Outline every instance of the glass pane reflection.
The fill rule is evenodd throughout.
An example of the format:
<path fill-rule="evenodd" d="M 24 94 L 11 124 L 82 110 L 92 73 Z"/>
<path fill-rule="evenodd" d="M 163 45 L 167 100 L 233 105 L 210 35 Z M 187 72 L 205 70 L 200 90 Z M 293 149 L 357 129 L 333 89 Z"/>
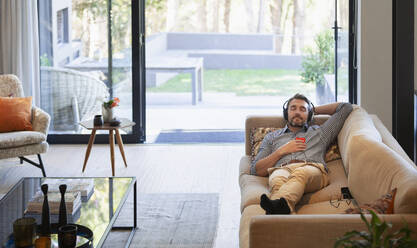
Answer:
<path fill-rule="evenodd" d="M 341 28 L 338 33 L 338 37 L 337 72 L 338 87 L 337 91 L 338 93 L 337 97 L 338 101 L 349 102 L 349 0 L 339 0 L 338 7 L 338 17 L 339 25 Z"/>
<path fill-rule="evenodd" d="M 83 181 L 83 183 L 87 180 L 93 181 L 93 187 L 92 194 L 83 198 L 79 214 L 74 213 L 74 217 L 73 221 L 77 224 L 86 226 L 92 230 L 94 234 L 94 247 L 98 247 L 103 236 L 111 229 L 110 224 L 112 217 L 120 206 L 124 197 L 128 192 L 130 186 L 135 182 L 134 178 L 39 178 L 25 178 L 11 189 L 0 201 L 0 244 L 6 244 L 9 235 L 13 232 L 11 228 L 13 221 L 25 215 L 27 204 L 40 188 L 41 183 L 48 183 L 49 187 L 49 192 L 57 191 L 59 184 L 65 183 L 68 185 L 78 185 Z M 51 215 L 51 222 L 56 222 L 57 216 Z M 37 217 L 37 224 L 41 223 L 40 213 Z"/>

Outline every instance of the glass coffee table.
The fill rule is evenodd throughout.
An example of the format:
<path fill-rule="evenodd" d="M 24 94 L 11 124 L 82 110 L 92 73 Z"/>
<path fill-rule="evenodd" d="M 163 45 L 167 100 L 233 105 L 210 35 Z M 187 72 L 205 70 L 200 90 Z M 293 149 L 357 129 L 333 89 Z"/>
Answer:
<path fill-rule="evenodd" d="M 49 187 L 49 192 L 54 191 L 54 188 L 63 183 L 67 184 L 68 190 L 72 187 L 76 190 L 80 189 L 81 195 L 81 207 L 77 208 L 73 213 L 67 215 L 68 223 L 73 223 L 85 226 L 92 230 L 93 234 L 93 247 L 102 247 L 108 235 L 111 230 L 130 230 L 130 235 L 125 247 L 129 246 L 135 232 L 137 225 L 137 198 L 136 177 L 68 177 L 57 178 L 45 177 L 43 178 L 22 178 L 0 201 L 0 246 L 8 247 L 7 245 L 13 232 L 13 222 L 17 219 L 28 215 L 27 210 L 27 205 L 34 195 L 39 191 L 42 184 L 47 183 Z M 132 211 L 124 211 L 132 214 L 132 221 L 131 226 L 114 226 L 115 222 L 127 199 L 127 198 L 133 194 L 133 202 Z M 51 222 L 57 222 L 57 215 L 51 214 Z M 37 225 L 41 224 L 40 216 L 28 216 L 37 218 Z M 85 241 L 79 240 L 78 245 Z"/>

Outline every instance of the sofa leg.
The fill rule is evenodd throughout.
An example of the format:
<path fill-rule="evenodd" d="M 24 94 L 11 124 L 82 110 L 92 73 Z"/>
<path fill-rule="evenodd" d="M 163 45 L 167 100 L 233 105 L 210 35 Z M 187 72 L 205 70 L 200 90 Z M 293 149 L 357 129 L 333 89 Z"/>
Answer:
<path fill-rule="evenodd" d="M 23 164 L 23 160 L 24 159 L 20 158 L 20 164 Z"/>
<path fill-rule="evenodd" d="M 37 154 L 39 162 L 39 164 L 36 163 L 24 157 L 18 157 L 22 160 L 20 161 L 24 161 L 27 162 L 40 169 L 41 169 L 43 176 L 44 177 L 46 177 L 46 173 L 45 172 L 44 167 L 40 154 Z"/>

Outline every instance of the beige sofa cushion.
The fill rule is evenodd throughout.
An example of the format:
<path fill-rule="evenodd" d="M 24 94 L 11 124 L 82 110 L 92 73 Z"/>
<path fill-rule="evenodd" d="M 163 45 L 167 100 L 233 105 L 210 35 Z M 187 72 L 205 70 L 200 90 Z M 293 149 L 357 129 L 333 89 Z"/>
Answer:
<path fill-rule="evenodd" d="M 349 173 L 350 159 L 348 155 L 350 146 L 351 148 L 350 142 L 351 138 L 358 135 L 365 135 L 374 140 L 381 142 L 382 140 L 380 133 L 376 129 L 371 118 L 364 109 L 358 106 L 354 105 L 354 109 L 345 121 L 344 125 L 339 133 L 338 138 L 338 142 L 340 153 L 341 154 L 346 173 Z"/>
<path fill-rule="evenodd" d="M 10 132 L 0 133 L 0 149 L 5 148 L 18 147 L 26 145 L 42 143 L 42 142 L 46 141 L 46 135 L 42 133 L 38 132 L 30 131 L 19 131 L 15 132 Z"/>
<path fill-rule="evenodd" d="M 345 210 L 346 210 L 355 206 L 352 200 L 344 200 L 337 201 L 338 198 L 334 198 L 333 200 L 332 198 L 332 205 L 330 201 L 330 200 L 314 203 L 313 204 L 299 205 L 296 206 L 296 213 L 299 214 L 345 214 Z"/>
<path fill-rule="evenodd" d="M 382 139 L 382 142 L 396 152 L 407 161 L 414 166 L 414 162 L 411 160 L 403 149 L 392 135 L 389 130 L 385 127 L 379 118 L 375 115 L 370 115 L 376 128 L 381 135 Z"/>
<path fill-rule="evenodd" d="M 239 247 L 242 248 L 249 248 L 249 239 L 250 223 L 253 216 L 261 215 L 265 215 L 265 211 L 259 206 L 261 205 L 253 205 L 246 207 L 242 213 L 240 221 L 239 240 Z"/>
<path fill-rule="evenodd" d="M 251 159 L 250 156 L 243 156 L 240 162 L 239 183 L 241 191 L 241 204 L 240 208 L 242 213 L 244 209 L 247 206 L 255 204 L 259 204 L 260 200 L 260 196 L 263 194 L 269 194 L 268 185 L 268 177 L 263 177 L 250 175 L 250 163 Z"/>
<path fill-rule="evenodd" d="M 241 158 L 239 166 L 239 178 L 243 175 L 250 174 L 251 157 L 247 155 Z"/>
<path fill-rule="evenodd" d="M 318 243 L 311 244 L 311 246 L 306 246 L 305 241 L 302 246 L 299 244 L 292 244 L 297 242 L 298 239 L 306 240 L 312 231 L 306 228 L 302 218 L 298 217 L 300 215 L 291 216 L 294 220 L 294 221 L 299 223 L 286 226 L 284 227 L 288 230 L 272 229 L 267 225 L 264 227 L 257 226 L 258 230 L 255 232 L 264 234 L 269 232 L 269 235 L 275 235 L 273 236 L 282 235 L 284 236 L 289 235 L 293 235 L 293 237 L 287 237 L 286 244 L 276 243 L 272 243 L 266 238 L 263 244 L 257 243 L 257 247 L 301 247 L 333 247 L 327 245 L 323 246 L 322 244 Z M 309 214 L 320 214 L 319 209 L 324 207 L 325 212 L 337 214 L 341 216 L 339 220 L 336 219 L 331 221 L 327 220 L 323 221 L 321 216 L 317 216 L 313 221 L 319 229 L 321 225 L 328 225 L 334 222 L 339 228 L 344 226 L 345 218 L 350 218 L 353 216 L 351 215 L 340 214 L 350 205 L 343 203 L 337 208 L 331 207 L 329 202 L 323 202 L 321 203 L 311 204 L 304 209 L 308 208 Z M 245 208 L 241 216 L 239 234 L 239 248 L 249 248 L 250 225 L 253 223 L 253 217 L 261 215 L 265 215 L 265 211 L 258 205 L 252 205 Z M 272 222 L 280 222 L 282 217 L 283 218 L 289 217 L 286 215 L 269 215 L 264 218 L 270 218 Z M 301 214 L 307 214 L 306 212 Z"/>
<path fill-rule="evenodd" d="M 2 149 L 1 147 L 0 150 L 0 159 L 14 158 L 18 157 L 31 155 L 45 153 L 48 149 L 49 146 L 47 142 L 43 142 L 41 143 L 28 145 L 16 147 Z"/>
<path fill-rule="evenodd" d="M 389 192 L 394 188 L 398 189 L 395 199 L 394 206 L 394 213 L 417 213 L 417 172 L 416 167 L 412 165 L 401 157 L 397 152 L 395 152 L 386 145 L 373 139 L 366 135 L 352 136 L 348 155 L 350 159 L 348 182 L 349 187 L 352 194 L 359 204 L 370 203 L 374 201 L 383 195 Z"/>
<path fill-rule="evenodd" d="M 240 180 L 241 194 L 241 212 L 247 206 L 260 203 L 260 195 L 265 194 L 269 195 L 268 178 L 269 177 L 262 177 L 250 175 L 243 175 Z"/>
<path fill-rule="evenodd" d="M 309 204 L 326 201 L 329 201 L 331 196 L 341 196 L 341 187 L 345 187 L 348 185 L 347 180 L 342 161 L 343 160 L 340 159 L 327 163 L 327 165 L 329 172 L 329 185 L 322 189 L 312 193 L 308 193 L 303 196 L 297 205 L 302 205 Z"/>
<path fill-rule="evenodd" d="M 241 160 L 239 181 L 241 192 L 241 213 L 248 206 L 256 204 L 259 204 L 261 194 L 269 194 L 268 177 L 262 177 L 249 175 L 250 157 L 245 155 Z M 300 201 L 298 205 L 308 204 L 330 200 L 330 197 L 336 195 L 340 196 L 341 192 L 340 188 L 347 186 L 347 179 L 341 159 L 327 163 L 329 171 L 329 185 L 321 190 L 311 193 L 305 194 Z"/>

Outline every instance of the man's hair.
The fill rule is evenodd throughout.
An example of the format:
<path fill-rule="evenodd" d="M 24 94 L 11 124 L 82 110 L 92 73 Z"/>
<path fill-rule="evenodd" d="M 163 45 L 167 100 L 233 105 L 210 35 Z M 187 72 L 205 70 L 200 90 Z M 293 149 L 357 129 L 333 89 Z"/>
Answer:
<path fill-rule="evenodd" d="M 292 100 L 296 99 L 300 100 L 304 100 L 309 106 L 310 109 L 311 105 L 311 102 L 307 97 L 302 94 L 298 93 L 295 94 L 295 95 L 288 100 L 288 105 L 290 104 Z"/>
<path fill-rule="evenodd" d="M 283 106 L 283 111 L 284 119 L 288 121 L 288 107 L 292 100 L 296 99 L 305 101 L 308 105 L 308 112 L 309 110 L 308 120 L 306 121 L 310 122 L 313 114 L 313 110 L 314 106 L 310 100 L 305 96 L 302 94 L 296 93 L 296 94 L 285 102 Z"/>

